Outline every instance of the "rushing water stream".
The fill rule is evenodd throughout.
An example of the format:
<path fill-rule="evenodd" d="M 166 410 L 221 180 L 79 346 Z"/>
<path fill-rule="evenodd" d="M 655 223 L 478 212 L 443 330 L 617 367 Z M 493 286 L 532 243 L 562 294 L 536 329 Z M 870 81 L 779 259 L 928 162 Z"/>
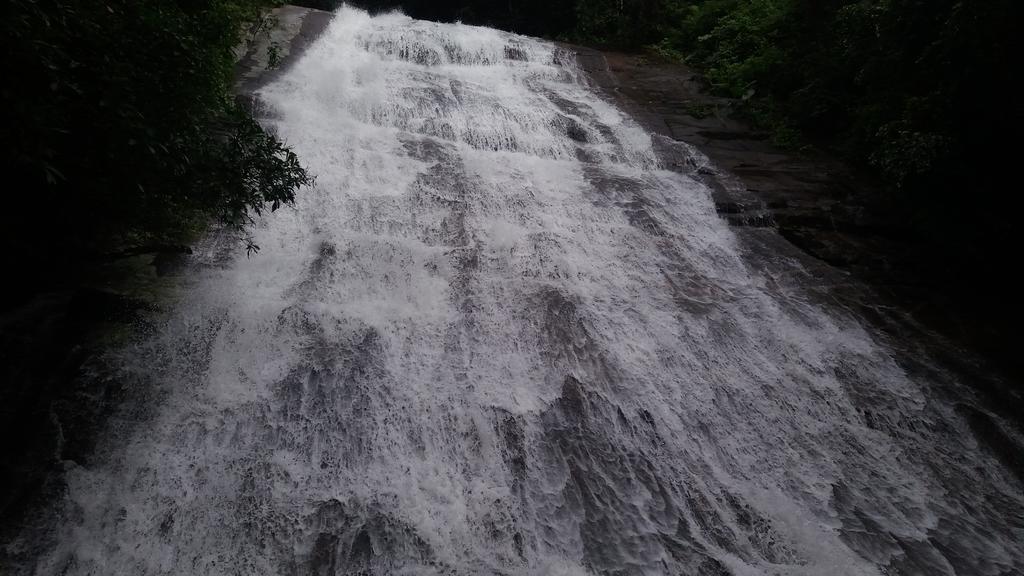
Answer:
<path fill-rule="evenodd" d="M 1019 482 L 977 443 L 960 415 L 934 392 L 930 380 L 909 375 L 859 320 L 806 294 L 767 261 L 753 258 L 716 212 L 708 189 L 695 174 L 701 158 L 681 144 L 661 153 L 650 135 L 588 85 L 570 54 L 548 43 L 476 27 L 417 22 L 400 15 L 375 16 L 346 7 L 296 65 L 260 92 L 272 124 L 317 176 L 317 185 L 256 229 L 259 256 L 200 254 L 194 287 L 156 333 L 111 356 L 127 378 L 136 380 L 148 407 L 116 415 L 88 466 L 68 465 L 68 491 L 52 536 L 28 571 L 44 575 L 510 574 L 722 575 L 1019 574 L 1024 567 L 1024 500 Z"/>

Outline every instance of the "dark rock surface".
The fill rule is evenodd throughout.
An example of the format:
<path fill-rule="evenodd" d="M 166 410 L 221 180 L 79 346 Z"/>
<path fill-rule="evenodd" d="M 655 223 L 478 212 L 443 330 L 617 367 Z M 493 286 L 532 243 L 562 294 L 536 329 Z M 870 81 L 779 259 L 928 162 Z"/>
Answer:
<path fill-rule="evenodd" d="M 735 101 L 708 94 L 700 75 L 682 64 L 652 61 L 642 56 L 600 51 L 574 46 L 581 64 L 597 84 L 626 107 L 651 132 L 695 146 L 733 181 L 715 188 L 715 200 L 720 214 L 734 225 L 772 227 L 798 247 L 826 263 L 857 271 L 860 275 L 874 279 L 875 287 L 913 282 L 912 265 L 906 261 L 908 247 L 900 240 L 898 223 L 890 222 L 870 206 L 876 193 L 871 185 L 842 163 L 826 156 L 790 153 L 772 145 L 768 134 L 753 130 L 734 116 Z"/>
<path fill-rule="evenodd" d="M 236 91 L 242 99 L 249 100 L 253 98 L 253 93 L 289 69 L 309 46 L 321 35 L 334 17 L 331 12 L 290 5 L 284 5 L 270 12 L 261 28 L 237 49 L 238 62 L 236 68 Z"/>

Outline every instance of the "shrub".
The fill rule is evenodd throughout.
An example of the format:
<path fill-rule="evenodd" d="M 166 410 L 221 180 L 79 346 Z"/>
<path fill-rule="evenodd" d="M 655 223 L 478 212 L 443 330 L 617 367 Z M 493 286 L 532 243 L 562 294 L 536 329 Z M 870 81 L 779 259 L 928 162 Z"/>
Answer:
<path fill-rule="evenodd" d="M 309 181 L 296 157 L 236 104 L 232 91 L 236 48 L 245 29 L 269 4 L 261 0 L 13 0 L 7 4 L 2 22 L 5 85 L 0 94 L 4 126 L 9 136 L 2 144 L 5 171 L 18 185 L 8 191 L 8 209 L 19 216 L 3 230 L 3 242 L 19 267 L 43 282 L 53 264 L 64 265 L 57 274 L 68 274 L 66 268 L 131 245 L 175 242 L 198 222 L 216 217 L 241 236 L 251 215 L 292 201 L 296 189 Z"/>

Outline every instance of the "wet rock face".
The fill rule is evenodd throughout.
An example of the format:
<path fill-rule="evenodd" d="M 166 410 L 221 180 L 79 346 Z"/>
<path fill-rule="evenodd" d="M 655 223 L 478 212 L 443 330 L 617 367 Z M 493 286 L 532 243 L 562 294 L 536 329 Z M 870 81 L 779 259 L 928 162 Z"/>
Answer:
<path fill-rule="evenodd" d="M 285 5 L 272 10 L 266 17 L 267 26 L 262 27 L 256 34 L 246 39 L 237 49 L 238 60 L 235 72 L 237 93 L 242 101 L 254 108 L 257 116 L 270 112 L 253 96 L 257 90 L 277 78 L 291 67 L 305 51 L 324 31 L 332 19 L 332 12 L 290 5 Z"/>
<path fill-rule="evenodd" d="M 880 287 L 886 298 L 896 296 L 900 301 L 919 302 L 922 297 L 931 298 L 928 287 L 921 284 L 923 270 L 914 246 L 906 242 L 905 223 L 891 220 L 889 212 L 878 208 L 879 193 L 876 186 L 839 161 L 821 154 L 807 155 L 779 149 L 764 134 L 751 129 L 733 116 L 734 101 L 709 94 L 701 77 L 681 64 L 652 62 L 642 57 L 573 47 L 592 80 L 618 102 L 624 105 L 639 122 L 669 143 L 662 154 L 673 157 L 672 143 L 683 143 L 695 147 L 712 162 L 699 171 L 713 191 L 718 213 L 733 226 L 773 229 L 799 250 L 825 263 L 852 272 L 869 285 Z"/>
<path fill-rule="evenodd" d="M 886 221 L 884 215 L 869 210 L 873 189 L 838 161 L 821 157 L 812 158 L 780 150 L 772 145 L 765 134 L 753 130 L 733 117 L 733 101 L 709 95 L 704 82 L 695 72 L 680 64 L 654 63 L 636 56 L 577 48 L 581 63 L 597 84 L 626 105 L 639 121 L 654 132 L 672 140 L 692 145 L 710 158 L 715 168 L 708 173 L 726 177 L 725 186 L 715 187 L 715 200 L 721 214 L 733 225 L 776 228 L 800 248 L 829 263 L 861 270 L 870 274 L 891 273 L 879 268 L 879 251 L 898 259 L 904 250 L 887 228 L 899 224 Z"/>
<path fill-rule="evenodd" d="M 429 564 L 435 561 L 428 543 L 418 536 L 414 529 L 376 505 L 365 505 L 358 502 L 342 502 L 333 500 L 321 504 L 307 522 L 312 545 L 304 560 L 300 560 L 290 573 L 296 576 L 311 574 L 319 576 L 334 576 L 340 574 L 384 574 L 410 564 Z"/>

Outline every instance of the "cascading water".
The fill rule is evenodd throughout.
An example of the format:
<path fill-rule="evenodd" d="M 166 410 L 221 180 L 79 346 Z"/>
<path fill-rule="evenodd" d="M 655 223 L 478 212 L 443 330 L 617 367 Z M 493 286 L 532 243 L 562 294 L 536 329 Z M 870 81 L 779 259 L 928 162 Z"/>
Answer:
<path fill-rule="evenodd" d="M 1024 500 L 1019 482 L 977 444 L 965 423 L 921 378 L 909 376 L 858 322 L 780 280 L 769 262 L 756 263 L 716 212 L 707 187 L 657 154 L 651 137 L 588 86 L 569 55 L 551 44 L 477 27 L 436 24 L 345 8 L 296 65 L 261 93 L 273 125 L 317 177 L 316 186 L 301 193 L 296 209 L 276 212 L 255 230 L 260 255 L 208 261 L 184 301 L 155 335 L 113 355 L 125 376 L 137 379 L 151 409 L 117 416 L 88 466 L 67 465 L 68 491 L 54 536 L 28 571 L 40 574 L 416 574 L 644 574 L 727 575 L 1010 574 L 1024 569 Z"/>

